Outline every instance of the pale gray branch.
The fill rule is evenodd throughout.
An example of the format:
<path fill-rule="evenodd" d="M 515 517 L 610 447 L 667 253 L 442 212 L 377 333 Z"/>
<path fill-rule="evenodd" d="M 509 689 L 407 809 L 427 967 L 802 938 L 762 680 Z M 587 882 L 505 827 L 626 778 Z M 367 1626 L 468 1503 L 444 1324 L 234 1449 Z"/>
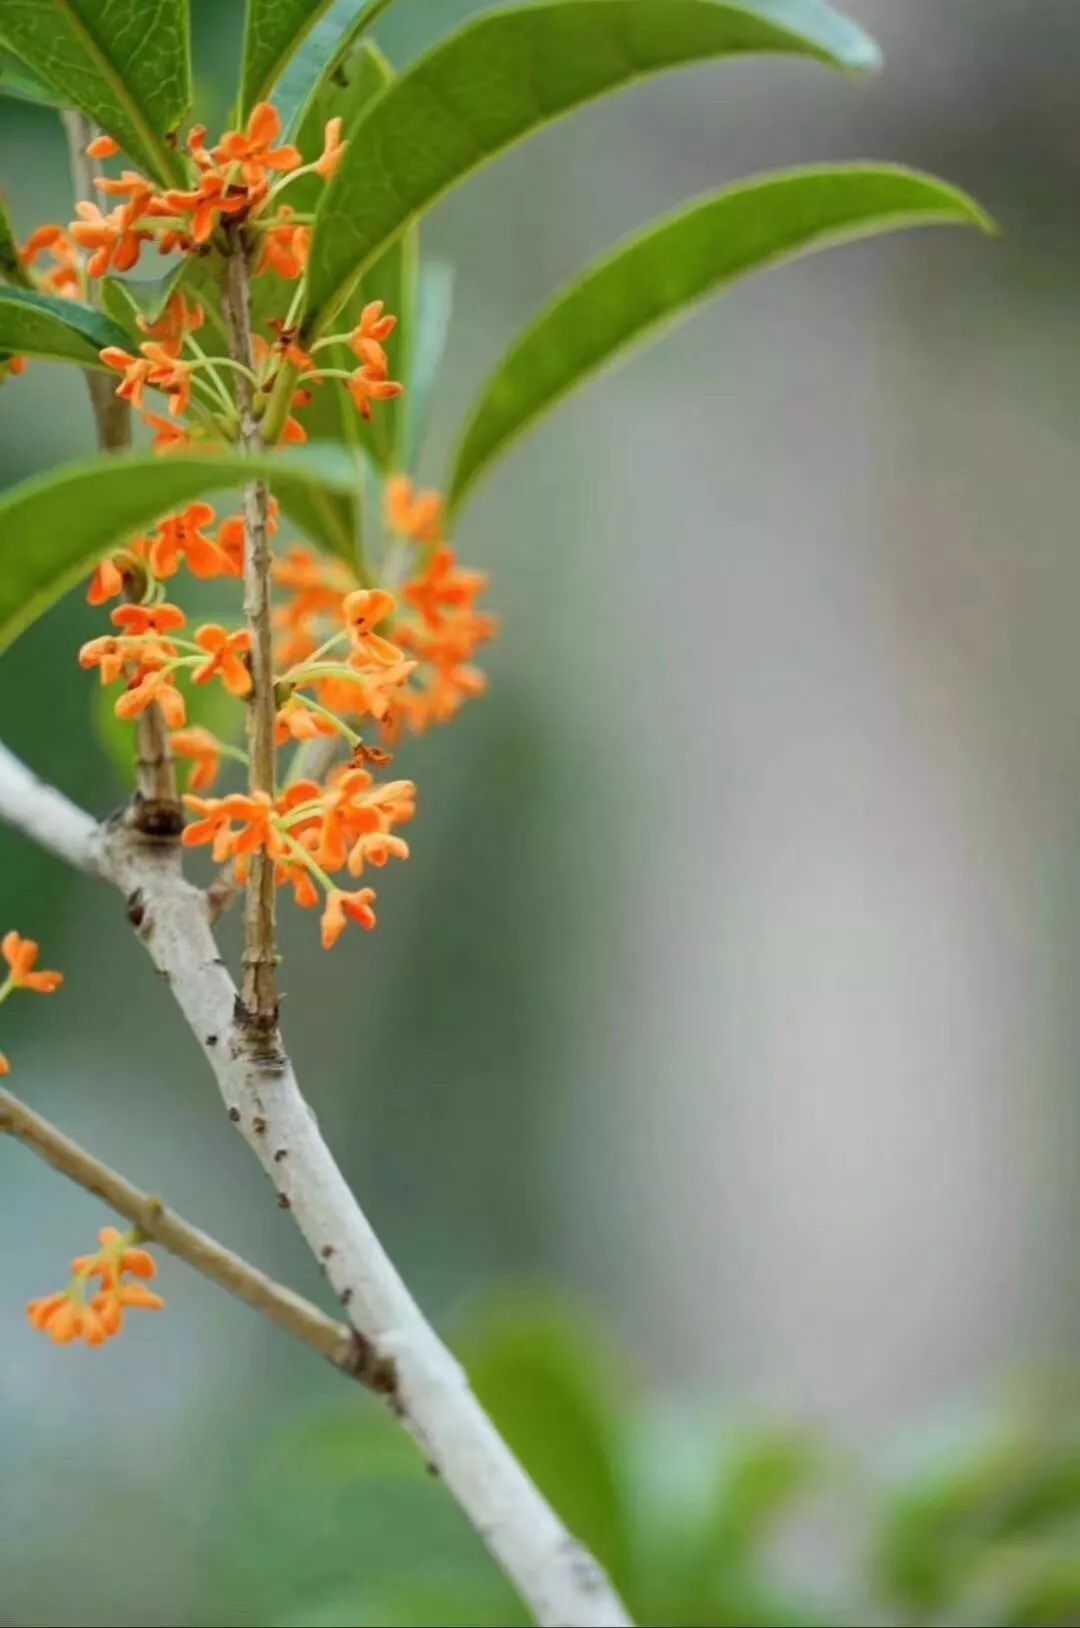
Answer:
<path fill-rule="evenodd" d="M 332 1157 L 286 1057 L 268 1061 L 253 1055 L 237 1016 L 239 995 L 212 936 L 207 898 L 184 879 L 175 843 L 159 843 L 119 822 L 97 831 L 89 817 L 33 776 L 0 747 L 0 815 L 68 862 L 111 881 L 127 899 L 129 919 L 177 1002 L 215 1076 L 227 1109 L 274 1185 L 279 1206 L 290 1212 L 323 1268 L 350 1325 L 370 1346 L 389 1405 L 419 1445 L 431 1467 L 439 1473 L 539 1623 L 577 1628 L 628 1623 L 626 1611 L 596 1561 L 574 1540 L 526 1474 L 474 1397 L 462 1369 L 431 1328 L 396 1271 Z"/>

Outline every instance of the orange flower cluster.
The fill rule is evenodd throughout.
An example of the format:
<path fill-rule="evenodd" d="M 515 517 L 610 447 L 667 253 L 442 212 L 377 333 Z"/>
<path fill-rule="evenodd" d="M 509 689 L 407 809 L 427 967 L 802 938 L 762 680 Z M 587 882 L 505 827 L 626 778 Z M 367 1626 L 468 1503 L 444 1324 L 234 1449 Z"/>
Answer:
<path fill-rule="evenodd" d="M 351 891 L 337 886 L 330 873 L 347 870 L 352 877 L 360 877 L 368 866 L 383 868 L 391 858 L 408 859 L 409 847 L 393 830 L 415 816 L 415 785 L 406 779 L 379 785 L 365 768 L 352 764 L 333 769 L 325 786 L 314 780 L 297 780 L 273 801 L 264 793 L 208 798 L 189 793 L 184 804 L 198 817 L 185 828 L 183 840 L 190 847 L 209 845 L 215 863 L 234 862 L 239 880 L 245 880 L 252 855 L 263 853 L 274 862 L 278 885 L 292 885 L 296 903 L 302 908 L 315 908 L 323 899 L 322 944 L 328 950 L 338 941 L 349 919 L 370 931 L 376 926 L 374 890 L 369 887 Z"/>
<path fill-rule="evenodd" d="M 106 1227 L 99 1234 L 99 1250 L 72 1262 L 72 1279 L 67 1289 L 32 1302 L 27 1309 L 32 1328 L 49 1335 L 57 1346 L 80 1342 L 92 1347 L 101 1347 L 123 1330 L 127 1310 L 163 1310 L 166 1302 L 143 1284 L 157 1276 L 157 1265 L 146 1250 L 138 1246 L 136 1233 L 121 1234 L 116 1228 Z M 129 1277 L 140 1281 L 126 1282 Z"/>
<path fill-rule="evenodd" d="M 24 937 L 14 930 L 9 930 L 0 941 L 0 953 L 8 968 L 7 975 L 0 984 L 0 1005 L 18 990 L 47 995 L 55 993 L 63 984 L 63 975 L 57 971 L 35 970 L 40 951 L 37 943 Z M 0 1078 L 11 1074 L 11 1065 L 6 1056 L 0 1051 Z"/>
<path fill-rule="evenodd" d="M 206 847 L 242 879 L 256 854 L 266 855 L 303 908 L 322 906 L 322 943 L 333 945 L 349 923 L 374 928 L 374 892 L 339 883 L 409 855 L 398 829 L 415 815 L 416 793 L 410 780 L 377 783 L 373 771 L 392 762 L 386 744 L 450 719 L 486 686 L 473 657 L 498 628 L 479 605 L 488 579 L 461 566 L 446 539 L 442 498 L 401 475 L 386 480 L 384 573 L 395 592 L 375 586 L 368 573 L 294 542 L 273 565 L 276 748 L 295 753 L 277 795 L 216 789 L 228 766 L 247 763 L 239 729 L 213 731 L 189 711 L 207 686 L 242 704 L 253 694 L 252 633 L 223 617 L 190 630 L 171 586 L 184 571 L 202 582 L 242 579 L 249 538 L 241 515 L 221 519 L 209 503 L 193 503 L 114 551 L 93 573 L 87 600 L 111 611 L 111 628 L 80 649 L 80 665 L 120 689 L 114 713 L 129 722 L 156 708 L 169 729 L 174 753 L 189 764 L 187 844 Z M 184 150 L 187 179 L 164 188 L 127 167 L 96 177 L 97 201 L 80 201 L 72 227 L 44 226 L 24 245 L 22 261 L 41 289 L 85 298 L 91 279 L 133 269 L 149 246 L 187 260 L 162 311 L 136 317 L 129 344 L 106 347 L 100 358 L 117 377 L 116 394 L 140 414 L 164 454 L 196 442 L 232 445 L 240 438 L 241 404 L 253 400 L 285 445 L 307 439 L 302 416 L 320 390 L 346 390 L 363 420 L 403 392 L 390 367 L 397 318 L 377 298 L 356 305 L 342 331 L 310 340 L 301 326 L 312 220 L 286 190 L 302 175 L 330 178 L 346 150 L 340 118 L 327 123 L 321 152 L 306 154 L 283 139 L 281 117 L 270 104 L 259 104 L 244 125 L 213 143 L 202 126 L 189 131 Z M 272 280 L 254 303 L 258 330 L 246 359 L 225 352 L 221 305 L 214 291 L 238 242 L 253 273 Z M 117 142 L 102 136 L 87 151 L 102 164 L 118 158 Z M 314 779 L 309 766 L 316 755 L 330 765 Z M 271 537 L 280 526 L 276 504 L 271 512 Z"/>

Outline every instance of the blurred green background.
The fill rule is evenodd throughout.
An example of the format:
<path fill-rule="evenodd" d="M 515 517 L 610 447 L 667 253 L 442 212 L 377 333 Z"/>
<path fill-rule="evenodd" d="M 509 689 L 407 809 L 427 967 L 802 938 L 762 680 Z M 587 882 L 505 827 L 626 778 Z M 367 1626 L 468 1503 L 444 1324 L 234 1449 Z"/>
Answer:
<path fill-rule="evenodd" d="M 476 1370 L 482 1393 L 564 1513 L 607 1562 L 643 1621 L 1080 1623 L 1079 1192 L 1080 708 L 1075 472 L 1080 370 L 1080 8 L 1066 0 L 853 0 L 849 8 L 885 45 L 887 74 L 866 84 L 783 61 L 683 72 L 578 115 L 475 180 L 429 220 L 425 249 L 457 267 L 457 309 L 422 473 L 437 482 L 462 415 L 495 358 L 552 289 L 615 239 L 684 198 L 769 165 L 860 156 L 919 163 L 972 190 L 1004 226 L 999 244 L 947 232 L 888 239 L 817 259 L 743 288 L 564 409 L 483 488 L 457 542 L 469 562 L 491 570 L 505 635 L 489 656 L 492 695 L 401 758 L 421 787 L 413 861 L 382 880 L 380 931 L 323 956 L 308 919 L 286 915 L 287 1036 L 327 1135 L 406 1276 Z M 105 1212 L 13 1146 L 0 1146 L 0 1624 L 508 1623 L 517 1609 L 449 1501 L 365 1397 L 176 1262 L 162 1267 L 170 1309 L 101 1354 L 55 1351 L 27 1330 L 23 1302 L 57 1285 Z M 0 830 L 0 922 L 40 939 L 69 982 L 57 1004 L 6 1007 L 2 1038 L 26 1098 L 145 1187 L 316 1299 L 323 1285 L 224 1116 L 190 1040 L 111 899 Z M 0 736 L 99 814 L 123 795 L 93 733 L 94 688 L 73 655 L 99 622 L 76 596 L 27 636 L 0 666 Z M 91 449 L 89 412 L 71 373 L 39 365 L 0 393 L 0 472 L 10 482 Z M 47 111 L 1 103 L 0 171 L 19 230 L 71 215 L 64 146 Z M 202 109 L 212 127 L 223 118 L 239 48 L 240 0 L 194 0 Z M 397 64 L 476 7 L 453 0 L 399 0 L 378 36 Z"/>

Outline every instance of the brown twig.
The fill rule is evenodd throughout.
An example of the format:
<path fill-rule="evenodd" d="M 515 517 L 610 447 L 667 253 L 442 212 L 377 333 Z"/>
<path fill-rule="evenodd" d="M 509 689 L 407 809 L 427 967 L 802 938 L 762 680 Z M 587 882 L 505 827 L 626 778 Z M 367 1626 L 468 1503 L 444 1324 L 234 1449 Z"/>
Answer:
<path fill-rule="evenodd" d="M 254 1267 L 166 1207 L 161 1199 L 143 1192 L 60 1131 L 7 1090 L 0 1090 L 0 1134 L 10 1135 L 68 1179 L 101 1199 L 115 1212 L 130 1221 L 146 1239 L 159 1244 L 223 1290 L 252 1307 L 351 1376 L 372 1382 L 371 1367 L 352 1330 L 324 1314 L 320 1309 Z"/>
<path fill-rule="evenodd" d="M 244 614 L 252 639 L 251 662 L 253 685 L 249 701 L 247 730 L 251 792 L 274 797 L 276 790 L 276 722 L 271 617 L 271 580 L 272 552 L 269 524 L 269 488 L 264 480 L 249 481 L 244 492 L 246 539 L 244 570 Z M 264 852 L 254 856 L 247 893 L 242 997 L 253 1039 L 268 1053 L 276 1053 L 278 1020 L 276 886 L 273 863 Z M 254 386 L 249 375 L 255 368 L 248 247 L 242 225 L 232 221 L 226 226 L 228 241 L 224 297 L 233 360 L 249 371 L 235 374 L 241 443 L 248 452 L 262 451 L 263 439 L 256 411 Z"/>

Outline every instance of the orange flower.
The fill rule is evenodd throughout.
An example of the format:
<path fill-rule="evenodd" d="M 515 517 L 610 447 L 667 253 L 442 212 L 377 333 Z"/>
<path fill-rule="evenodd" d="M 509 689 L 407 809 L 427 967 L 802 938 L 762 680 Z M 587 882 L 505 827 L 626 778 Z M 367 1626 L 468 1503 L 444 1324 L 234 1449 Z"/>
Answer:
<path fill-rule="evenodd" d="M 198 684 L 210 683 L 215 676 L 220 676 L 227 691 L 240 699 L 249 694 L 252 688 L 251 670 L 242 657 L 251 651 L 253 640 L 252 633 L 247 629 L 232 633 L 217 625 L 209 624 L 200 628 L 195 635 L 195 643 L 208 654 L 209 659 L 193 672 L 193 681 Z"/>
<path fill-rule="evenodd" d="M 181 728 L 186 720 L 186 710 L 183 697 L 166 674 L 160 671 L 149 671 L 117 699 L 114 710 L 117 717 L 129 721 L 142 714 L 152 705 L 157 704 L 169 729 Z"/>
<path fill-rule="evenodd" d="M 228 574 L 239 578 L 243 576 L 246 545 L 246 523 L 242 515 L 237 515 L 223 521 L 217 534 L 217 547 L 227 562 Z M 280 526 L 280 503 L 271 496 L 268 515 L 268 531 L 271 538 L 276 536 Z"/>
<path fill-rule="evenodd" d="M 375 666 L 389 666 L 402 661 L 402 652 L 398 647 L 376 633 L 374 629 L 396 612 L 396 602 L 392 595 L 382 590 L 359 589 L 347 595 L 342 603 L 342 613 L 350 634 L 354 651 Z"/>
<path fill-rule="evenodd" d="M 186 429 L 172 421 L 155 415 L 145 411 L 142 416 L 146 426 L 155 432 L 153 446 L 155 452 L 164 454 L 189 447 L 190 437 Z"/>
<path fill-rule="evenodd" d="M 447 611 L 470 611 L 477 598 L 487 589 L 489 579 L 485 573 L 458 568 L 454 551 L 448 547 L 442 547 L 433 555 L 423 575 L 408 584 L 403 591 L 403 598 L 420 613 L 430 629 L 439 629 L 444 625 Z"/>
<path fill-rule="evenodd" d="M 389 400 L 401 396 L 404 392 L 404 385 L 386 377 L 384 370 L 368 363 L 351 374 L 347 387 L 355 405 L 364 419 L 369 420 L 372 416 L 372 403 Z"/>
<path fill-rule="evenodd" d="M 137 316 L 137 325 L 148 339 L 161 342 L 165 347 L 176 347 L 170 353 L 177 356 L 185 336 L 199 331 L 204 325 L 206 317 L 205 309 L 197 304 L 189 304 L 182 291 L 176 291 L 170 297 L 163 311 L 156 322 L 150 323 L 144 315 Z"/>
<path fill-rule="evenodd" d="M 75 205 L 79 220 L 71 224 L 70 235 L 80 247 L 92 252 L 88 269 L 91 277 L 100 278 L 111 270 L 120 273 L 131 270 L 139 260 L 143 243 L 149 234 L 135 226 L 130 206 L 120 206 L 105 214 L 93 203 L 82 201 Z"/>
<path fill-rule="evenodd" d="M 189 789 L 195 793 L 211 790 L 221 769 L 222 743 L 206 728 L 199 726 L 189 728 L 174 731 L 169 740 L 175 756 L 193 761 L 193 767 L 189 781 Z"/>
<path fill-rule="evenodd" d="M 182 838 L 184 845 L 192 847 L 211 844 L 213 861 L 221 865 L 233 855 L 232 819 L 234 798 L 214 799 L 205 799 L 188 793 L 184 798 L 185 806 L 200 818 L 185 827 Z"/>
<path fill-rule="evenodd" d="M 161 200 L 166 213 L 191 215 L 190 237 L 193 245 L 200 246 L 208 242 L 222 216 L 232 216 L 249 210 L 253 201 L 246 191 L 231 189 L 224 175 L 212 169 L 204 173 L 198 187 L 190 191 L 172 190 L 166 192 Z"/>
<path fill-rule="evenodd" d="M 277 714 L 275 737 L 277 746 L 285 745 L 289 740 L 304 741 L 337 733 L 332 721 L 314 712 L 298 695 L 288 698 Z"/>
<path fill-rule="evenodd" d="M 168 603 L 162 603 L 156 606 L 126 605 L 119 607 L 112 612 L 111 620 L 128 637 L 142 638 L 152 635 L 166 641 L 169 634 L 181 631 L 186 625 L 186 616 L 179 607 Z M 174 648 L 166 643 L 165 647 L 169 655 L 175 654 Z"/>
<path fill-rule="evenodd" d="M 279 222 L 266 230 L 263 241 L 263 252 L 255 274 L 273 272 L 290 281 L 295 281 L 302 277 L 307 267 L 312 235 L 310 227 L 292 222 L 294 210 L 283 204 L 278 211 Z"/>
<path fill-rule="evenodd" d="M 46 225 L 36 230 L 27 241 L 19 256 L 23 265 L 35 271 L 36 279 L 49 291 L 65 297 L 75 298 L 81 295 L 84 263 L 81 253 L 69 234 L 57 225 Z M 37 272 L 37 263 L 47 255 L 57 262 L 54 267 Z"/>
<path fill-rule="evenodd" d="M 11 1064 L 4 1054 L 0 1051 L 0 1079 L 9 1076 L 11 1072 Z"/>
<path fill-rule="evenodd" d="M 191 364 L 175 354 L 175 347 L 172 342 L 148 341 L 140 347 L 144 357 L 150 363 L 151 371 L 147 377 L 149 383 L 169 396 L 169 413 L 174 417 L 182 417 L 189 411 L 192 389 Z"/>
<path fill-rule="evenodd" d="M 375 344 L 381 347 L 393 333 L 397 326 L 397 317 L 386 313 L 383 300 L 376 300 L 364 305 L 360 315 L 360 319 L 349 340 L 350 345 L 358 356 L 364 359 L 368 354 L 363 348 L 365 344 Z"/>
<path fill-rule="evenodd" d="M 109 1336 L 96 1310 L 69 1292 L 62 1292 L 30 1303 L 27 1309 L 32 1327 L 39 1332 L 47 1332 L 55 1344 L 64 1345 L 82 1341 L 93 1348 L 106 1344 Z"/>
<path fill-rule="evenodd" d="M 98 566 L 92 579 L 87 595 L 87 602 L 94 607 L 99 607 L 124 592 L 124 578 L 122 572 L 113 559 L 106 559 Z"/>
<path fill-rule="evenodd" d="M 348 146 L 348 142 L 340 140 L 344 121 L 341 117 L 334 117 L 327 122 L 324 132 L 324 149 L 314 166 L 315 171 L 322 179 L 329 180 L 336 171 Z"/>
<path fill-rule="evenodd" d="M 62 973 L 51 971 L 33 971 L 40 952 L 37 942 L 23 938 L 16 930 L 9 930 L 0 942 L 0 951 L 10 970 L 6 981 L 11 989 L 24 989 L 44 995 L 53 994 L 64 982 Z"/>
<path fill-rule="evenodd" d="M 249 796 L 234 793 L 222 799 L 204 799 L 188 794 L 184 798 L 184 804 L 201 818 L 185 828 L 182 841 L 188 846 L 212 845 L 212 857 L 217 864 L 230 858 L 264 852 L 273 860 L 285 859 L 287 851 L 277 821 L 277 813 L 273 802 L 265 793 L 257 792 Z M 241 829 L 233 832 L 234 824 Z"/>
<path fill-rule="evenodd" d="M 135 356 L 118 346 L 108 346 L 100 352 L 101 360 L 110 368 L 123 374 L 123 378 L 115 393 L 141 409 L 146 387 L 152 382 L 153 364 L 146 356 Z"/>
<path fill-rule="evenodd" d="M 240 164 L 248 187 L 257 187 L 265 180 L 267 171 L 288 172 L 302 166 L 302 156 L 296 147 L 289 145 L 278 147 L 273 146 L 281 135 L 282 125 L 280 114 L 272 104 L 262 102 L 255 106 L 248 120 L 245 131 L 228 131 L 212 154 L 219 164 Z"/>
<path fill-rule="evenodd" d="M 123 1274 L 128 1273 L 145 1280 L 153 1280 L 157 1275 L 157 1264 L 147 1250 L 132 1244 L 131 1234 L 125 1235 L 113 1227 L 105 1227 L 99 1231 L 99 1250 L 90 1255 L 76 1258 L 71 1265 L 75 1277 L 101 1277 L 103 1284 L 115 1285 Z"/>
<path fill-rule="evenodd" d="M 385 511 L 388 528 L 397 536 L 419 544 L 430 545 L 438 543 L 442 538 L 445 508 L 444 502 L 438 491 L 418 491 L 410 477 L 398 475 L 387 480 L 385 488 Z"/>
<path fill-rule="evenodd" d="M 119 144 L 110 136 L 102 134 L 91 141 L 85 150 L 87 156 L 93 159 L 102 160 L 114 157 L 120 152 Z"/>
<path fill-rule="evenodd" d="M 152 1281 L 158 1270 L 149 1252 L 134 1243 L 134 1234 L 121 1234 L 116 1228 L 106 1227 L 99 1234 L 100 1250 L 73 1261 L 72 1279 L 67 1290 L 31 1302 L 27 1309 L 32 1328 L 48 1334 L 58 1346 L 80 1341 L 97 1348 L 122 1331 L 126 1309 L 160 1310 L 166 1305 L 162 1297 L 145 1288 L 142 1282 L 126 1283 L 126 1277 Z M 93 1279 L 100 1280 L 100 1287 L 92 1293 L 88 1293 Z"/>
<path fill-rule="evenodd" d="M 321 921 L 321 939 L 323 948 L 328 950 L 334 946 L 344 931 L 349 919 L 369 932 L 376 927 L 377 921 L 373 907 L 376 896 L 372 888 L 363 888 L 354 892 L 334 891 L 328 895 L 325 909 Z"/>
<path fill-rule="evenodd" d="M 151 568 L 159 578 L 170 578 L 179 570 L 181 561 L 185 559 L 194 576 L 201 578 L 213 578 L 230 573 L 229 561 L 203 529 L 215 521 L 216 513 L 212 506 L 197 502 L 180 513 L 162 522 L 151 544 L 150 555 Z"/>
<path fill-rule="evenodd" d="M 94 185 L 104 196 L 127 199 L 126 213 L 129 224 L 145 215 L 154 196 L 153 187 L 144 176 L 126 169 L 119 178 L 95 177 Z"/>

